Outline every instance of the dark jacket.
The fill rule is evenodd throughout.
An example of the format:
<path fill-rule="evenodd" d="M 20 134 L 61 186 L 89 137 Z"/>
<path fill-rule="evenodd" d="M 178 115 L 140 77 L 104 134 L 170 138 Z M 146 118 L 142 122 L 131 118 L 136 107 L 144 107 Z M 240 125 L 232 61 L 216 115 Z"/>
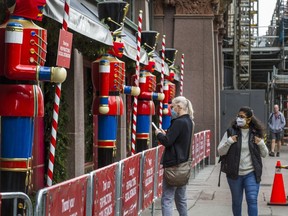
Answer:
<path fill-rule="evenodd" d="M 161 133 L 157 134 L 157 138 L 161 144 L 165 146 L 165 149 L 162 158 L 162 163 L 164 168 L 167 167 L 173 166 L 183 162 L 187 161 L 189 157 L 189 153 L 190 147 L 192 140 L 192 130 L 193 126 L 192 121 L 189 115 L 185 114 L 171 121 L 171 124 L 167 131 L 166 135 L 165 135 Z"/>
<path fill-rule="evenodd" d="M 227 177 L 234 179 L 238 179 L 239 166 L 241 154 L 241 149 L 242 137 L 241 130 L 238 128 L 229 128 L 227 131 L 227 136 L 229 137 L 234 135 L 238 135 L 237 142 L 232 145 L 231 146 L 227 154 L 223 156 L 222 161 L 223 159 L 221 166 L 221 170 L 226 173 Z M 256 178 L 257 183 L 261 182 L 262 170 L 262 161 L 259 146 L 254 144 L 254 137 L 256 133 L 253 129 L 249 129 L 249 148 L 253 166 Z"/>

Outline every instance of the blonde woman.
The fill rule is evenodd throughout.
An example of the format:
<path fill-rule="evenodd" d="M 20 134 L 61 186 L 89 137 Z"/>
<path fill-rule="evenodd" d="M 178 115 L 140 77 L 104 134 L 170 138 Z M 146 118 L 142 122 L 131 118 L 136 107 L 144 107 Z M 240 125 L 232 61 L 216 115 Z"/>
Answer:
<path fill-rule="evenodd" d="M 173 99 L 171 107 L 172 119 L 171 124 L 166 133 L 161 129 L 157 129 L 155 132 L 158 140 L 165 148 L 162 159 L 163 168 L 173 166 L 183 162 L 187 161 L 189 157 L 189 152 L 192 141 L 193 119 L 194 118 L 193 113 L 194 113 L 191 102 L 187 98 L 180 96 Z M 169 185 L 163 177 L 162 196 L 161 202 L 162 208 L 162 215 L 167 216 L 172 216 L 173 208 L 173 201 L 175 197 L 175 204 L 180 216 L 187 216 L 187 204 L 186 185 L 179 187 L 174 187 Z"/>

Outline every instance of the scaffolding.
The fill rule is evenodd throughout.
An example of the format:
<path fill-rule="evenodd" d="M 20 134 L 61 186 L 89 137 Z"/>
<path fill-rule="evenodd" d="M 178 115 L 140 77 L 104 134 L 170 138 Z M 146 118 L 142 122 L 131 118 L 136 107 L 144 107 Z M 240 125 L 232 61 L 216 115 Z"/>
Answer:
<path fill-rule="evenodd" d="M 234 62 L 236 63 L 234 67 L 234 85 L 235 89 L 251 89 L 251 48 L 255 43 L 256 39 L 259 35 L 258 34 L 258 0 L 234 0 L 233 4 L 234 8 L 230 11 L 234 11 L 234 36 L 233 34 L 234 42 Z"/>
<path fill-rule="evenodd" d="M 272 85 L 277 89 L 287 89 L 288 85 L 288 71 L 286 68 L 286 62 L 288 58 L 288 51 L 287 47 L 288 43 L 287 37 L 288 33 L 288 4 L 287 0 L 277 0 L 277 1 L 271 21 L 271 25 L 268 29 L 267 35 L 270 36 L 276 36 L 278 37 L 271 38 L 270 43 L 272 43 L 276 46 L 280 47 L 279 59 L 281 60 L 279 65 L 277 66 L 277 70 L 273 70 L 272 79 L 276 85 Z"/>
<path fill-rule="evenodd" d="M 286 137 L 288 134 L 288 72 L 286 62 L 288 58 L 288 51 L 287 47 L 288 43 L 287 37 L 288 33 L 288 9 L 287 0 L 277 0 L 277 1 L 271 21 L 271 27 L 269 27 L 267 34 L 270 36 L 279 36 L 270 40 L 270 43 L 280 47 L 279 57 L 281 60 L 279 65 L 273 69 L 271 80 L 268 91 L 270 94 L 271 102 L 269 107 L 272 112 L 273 109 L 273 105 L 278 104 L 280 109 L 283 113 L 285 117 L 286 121 L 285 132 Z"/>
<path fill-rule="evenodd" d="M 224 64 L 229 67 L 233 68 L 233 86 L 235 90 L 242 89 L 266 89 L 266 98 L 268 106 L 268 111 L 271 112 L 274 104 L 278 104 L 282 112 L 283 110 L 287 123 L 285 132 L 288 136 L 288 47 L 288 0 L 277 0 L 274 11 L 271 18 L 270 24 L 267 28 L 266 35 L 259 36 L 258 27 L 259 20 L 258 11 L 258 0 L 234 0 L 229 6 L 226 16 L 227 28 L 227 33 L 225 40 L 223 52 L 225 55 Z"/>

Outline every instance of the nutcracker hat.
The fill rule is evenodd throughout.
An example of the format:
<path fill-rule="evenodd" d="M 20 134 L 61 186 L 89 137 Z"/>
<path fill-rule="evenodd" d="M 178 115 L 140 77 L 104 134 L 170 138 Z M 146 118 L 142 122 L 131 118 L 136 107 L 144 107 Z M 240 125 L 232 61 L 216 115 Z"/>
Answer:
<path fill-rule="evenodd" d="M 124 25 L 124 21 L 128 10 L 129 5 L 127 2 L 121 1 L 105 1 L 107 2 L 102 2 L 98 3 L 98 9 L 99 19 L 103 22 L 108 26 L 110 31 L 112 32 L 114 36 L 117 35 L 121 34 Z"/>
<path fill-rule="evenodd" d="M 46 0 L 8 0 L 7 3 L 8 7 L 15 6 L 14 10 L 12 11 L 12 15 L 22 17 L 33 20 L 42 21 L 44 7 L 46 4 Z"/>
<path fill-rule="evenodd" d="M 156 31 L 142 31 L 141 34 L 141 46 L 145 49 L 147 53 L 150 53 L 154 51 L 156 46 L 157 41 L 159 33 Z"/>
<path fill-rule="evenodd" d="M 165 61 L 168 65 L 169 66 L 173 65 L 176 57 L 176 55 L 178 51 L 176 49 L 172 48 L 166 48 L 165 51 Z M 160 55 L 161 57 L 162 50 L 160 50 Z"/>

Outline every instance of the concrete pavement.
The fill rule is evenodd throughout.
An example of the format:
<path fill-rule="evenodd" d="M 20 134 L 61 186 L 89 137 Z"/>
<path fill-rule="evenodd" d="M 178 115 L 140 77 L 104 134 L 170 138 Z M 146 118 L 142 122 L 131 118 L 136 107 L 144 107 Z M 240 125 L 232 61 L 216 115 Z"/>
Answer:
<path fill-rule="evenodd" d="M 196 170 L 187 187 L 188 205 L 189 212 L 188 215 L 219 216 L 232 216 L 231 203 L 231 197 L 229 187 L 226 178 L 225 173 L 222 173 L 221 178 L 221 186 L 218 188 L 218 181 L 220 165 L 216 164 L 217 165 L 200 165 Z M 263 173 L 258 200 L 259 212 L 259 216 L 288 216 L 288 206 L 266 205 L 270 201 L 275 171 L 275 167 L 277 160 L 280 160 L 281 165 L 288 165 L 288 146 L 282 146 L 280 157 L 267 157 L 263 159 Z M 161 208 L 160 199 L 157 199 L 155 203 L 154 213 L 152 215 L 152 208 L 147 209 L 140 214 L 143 216 L 153 215 L 160 216 L 161 214 Z M 280 169 L 284 180 L 286 196 L 287 196 L 288 180 L 288 169 Z M 247 212 L 245 196 L 244 195 L 243 204 L 242 216 L 248 216 Z M 178 211 L 174 208 L 174 216 L 178 215 Z"/>

